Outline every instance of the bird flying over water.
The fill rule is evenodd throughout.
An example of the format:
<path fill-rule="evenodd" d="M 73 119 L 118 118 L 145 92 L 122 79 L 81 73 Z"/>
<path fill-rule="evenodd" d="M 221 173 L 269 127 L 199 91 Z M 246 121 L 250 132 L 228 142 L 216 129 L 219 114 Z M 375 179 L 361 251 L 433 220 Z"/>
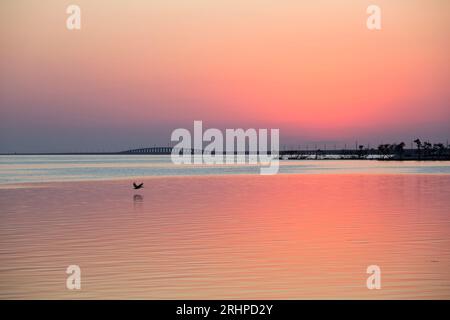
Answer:
<path fill-rule="evenodd" d="M 138 185 L 134 182 L 133 181 L 133 185 L 134 189 L 138 189 L 143 188 L 143 184 L 145 183 L 142 183 Z"/>

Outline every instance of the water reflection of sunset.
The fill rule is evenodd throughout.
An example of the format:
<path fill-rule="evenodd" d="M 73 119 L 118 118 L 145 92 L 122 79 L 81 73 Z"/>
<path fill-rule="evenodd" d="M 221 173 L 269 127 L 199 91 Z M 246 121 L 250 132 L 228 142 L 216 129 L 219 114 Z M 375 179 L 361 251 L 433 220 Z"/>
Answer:
<path fill-rule="evenodd" d="M 269 177 L 242 175 L 234 176 L 173 177 L 147 179 L 138 199 L 120 181 L 88 182 L 50 184 L 45 188 L 1 190 L 0 197 L 8 214 L 3 218 L 0 235 L 4 248 L 22 255 L 6 254 L 2 263 L 2 282 L 10 289 L 1 293 L 9 297 L 189 298 L 440 298 L 449 296 L 448 269 L 450 265 L 447 236 L 450 228 L 446 214 L 449 179 L 444 175 L 282 175 Z M 82 266 L 85 290 L 73 294 L 60 286 L 60 268 L 74 261 Z M 365 287 L 366 267 L 372 264 L 380 265 L 382 272 L 382 290 L 371 291 Z M 25 270 L 13 268 L 25 264 L 30 267 Z"/>

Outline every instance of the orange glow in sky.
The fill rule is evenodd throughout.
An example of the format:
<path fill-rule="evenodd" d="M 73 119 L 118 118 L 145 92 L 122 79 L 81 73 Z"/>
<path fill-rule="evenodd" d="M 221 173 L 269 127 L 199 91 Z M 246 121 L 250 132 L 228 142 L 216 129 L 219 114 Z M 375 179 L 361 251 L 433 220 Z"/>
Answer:
<path fill-rule="evenodd" d="M 384 139 L 394 142 L 419 136 L 445 142 L 449 135 L 450 108 L 449 104 L 450 2 L 440 0 L 376 1 L 382 11 L 382 29 L 377 31 L 366 29 L 367 8 L 373 1 L 278 1 L 260 0 L 118 1 L 78 0 L 82 15 L 82 30 L 70 31 L 65 28 L 67 1 L 15 1 L 0 3 L 1 68 L 0 81 L 0 152 L 32 150 L 36 151 L 97 150 L 101 146 L 115 150 L 139 145 L 167 143 L 174 127 L 192 127 L 192 120 L 203 120 L 207 125 L 221 127 L 280 128 L 282 142 L 299 144 L 308 141 L 352 141 L 356 138 L 374 143 Z"/>

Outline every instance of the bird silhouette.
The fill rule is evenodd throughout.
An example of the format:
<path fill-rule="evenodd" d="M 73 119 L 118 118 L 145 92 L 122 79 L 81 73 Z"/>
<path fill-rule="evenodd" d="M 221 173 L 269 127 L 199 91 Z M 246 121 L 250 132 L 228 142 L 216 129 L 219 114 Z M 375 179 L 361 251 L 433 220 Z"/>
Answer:
<path fill-rule="evenodd" d="M 142 183 L 138 185 L 134 182 L 133 181 L 133 185 L 134 189 L 139 189 L 143 188 L 143 184 L 145 183 Z"/>

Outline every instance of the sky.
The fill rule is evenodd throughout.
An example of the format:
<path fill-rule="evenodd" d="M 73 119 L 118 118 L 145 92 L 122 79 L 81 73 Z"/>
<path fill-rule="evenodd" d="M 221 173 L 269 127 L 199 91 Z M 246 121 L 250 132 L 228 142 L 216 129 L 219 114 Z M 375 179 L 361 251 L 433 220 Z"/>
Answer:
<path fill-rule="evenodd" d="M 418 137 L 444 143 L 450 138 L 450 1 L 444 0 L 321 0 L 309 1 L 287 0 L 72 0 L 2 0 L 0 8 L 0 152 L 62 152 L 117 151 L 140 147 L 169 144 L 171 132 L 177 128 L 193 129 L 193 120 L 202 120 L 204 128 L 279 128 L 281 145 L 294 146 L 319 145 L 370 144 L 410 141 Z M 381 30 L 368 30 L 366 8 L 372 3 L 381 7 Z M 67 8 L 72 3 L 81 8 L 81 30 L 66 29 Z"/>

